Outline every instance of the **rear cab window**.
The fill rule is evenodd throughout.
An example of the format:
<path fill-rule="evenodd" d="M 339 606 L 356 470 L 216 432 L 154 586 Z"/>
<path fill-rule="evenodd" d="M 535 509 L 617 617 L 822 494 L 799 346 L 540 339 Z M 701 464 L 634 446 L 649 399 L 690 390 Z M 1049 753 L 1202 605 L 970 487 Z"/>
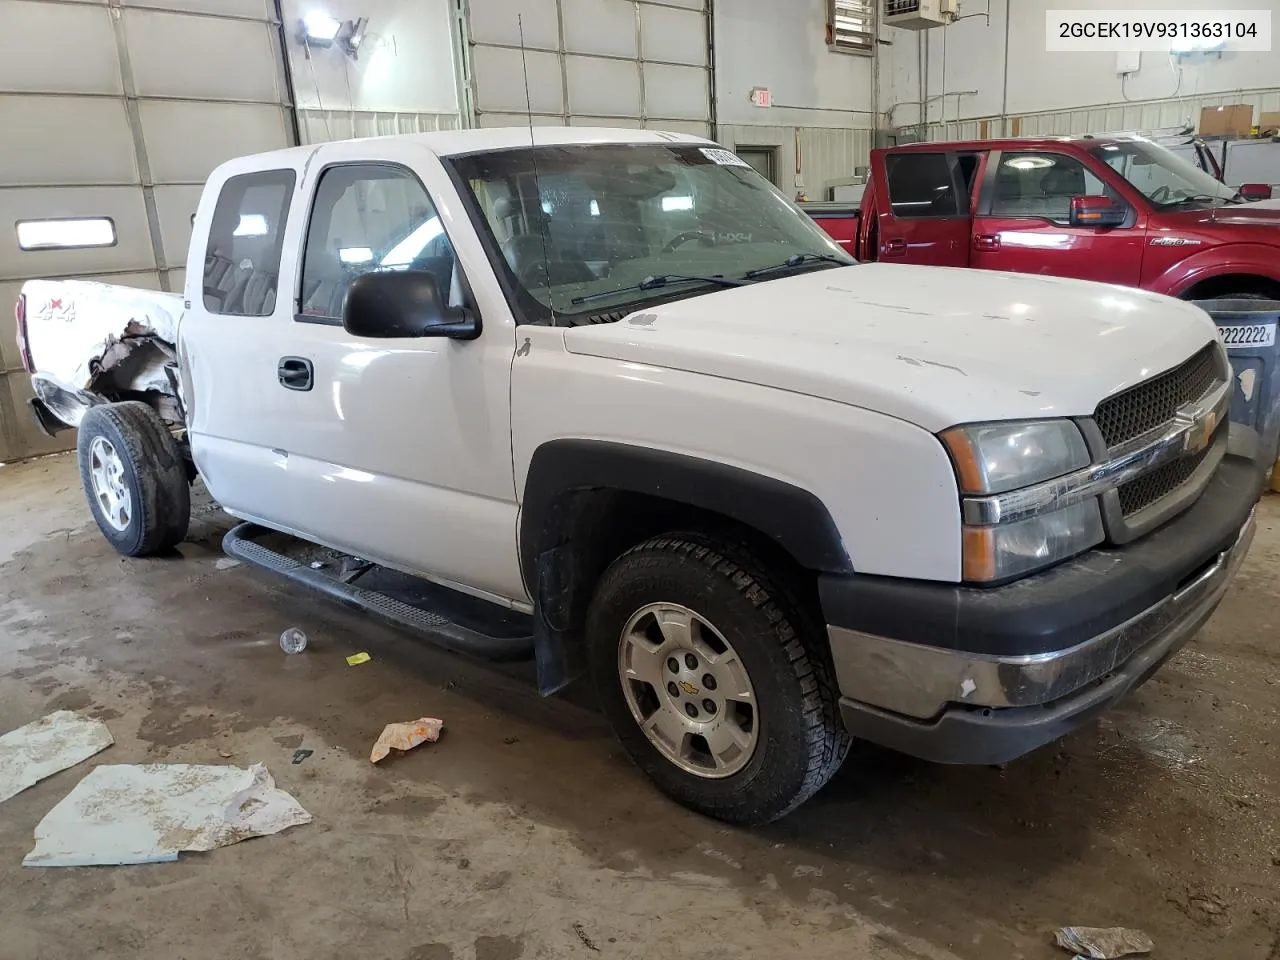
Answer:
<path fill-rule="evenodd" d="M 284 231 L 296 178 L 295 172 L 290 169 L 261 171 L 230 177 L 223 186 L 216 205 L 205 252 L 203 291 L 204 306 L 211 313 L 227 316 L 270 316 L 274 311 L 277 297 Z"/>

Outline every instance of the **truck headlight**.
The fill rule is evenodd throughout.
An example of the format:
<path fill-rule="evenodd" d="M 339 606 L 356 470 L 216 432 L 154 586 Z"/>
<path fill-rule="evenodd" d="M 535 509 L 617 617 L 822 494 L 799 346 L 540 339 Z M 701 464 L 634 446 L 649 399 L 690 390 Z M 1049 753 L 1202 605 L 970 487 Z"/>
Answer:
<path fill-rule="evenodd" d="M 988 497 L 1035 486 L 1089 466 L 1090 456 L 1077 426 L 1067 419 L 1029 422 L 985 424 L 953 428 L 940 435 L 954 462 L 960 491 L 970 497 Z M 1088 549 L 1105 539 L 1097 498 L 1057 506 L 1050 501 L 1033 515 L 988 524 L 966 523 L 963 532 L 963 579 L 972 582 L 1000 582 L 1043 569 Z"/>
<path fill-rule="evenodd" d="M 956 427 L 943 433 L 941 438 L 948 449 L 955 465 L 962 492 L 973 494 L 992 494 L 1001 493 L 1064 475 L 1089 464 L 1090 458 L 1079 429 L 1069 419 L 1014 423 L 1002 423 Z"/>

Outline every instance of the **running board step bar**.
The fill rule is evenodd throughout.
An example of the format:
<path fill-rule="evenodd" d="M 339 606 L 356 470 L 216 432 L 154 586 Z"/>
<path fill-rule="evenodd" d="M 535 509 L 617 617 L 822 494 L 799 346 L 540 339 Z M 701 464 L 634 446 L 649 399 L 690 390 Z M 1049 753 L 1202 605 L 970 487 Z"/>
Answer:
<path fill-rule="evenodd" d="M 533 637 L 494 637 L 464 627 L 429 609 L 414 606 L 384 594 L 342 581 L 256 542 L 255 538 L 274 535 L 274 531 L 249 523 L 242 523 L 228 532 L 222 542 L 224 552 L 231 557 L 270 571 L 350 607 L 358 609 L 394 626 L 409 630 L 444 648 L 493 661 L 528 660 L 533 654 Z"/>

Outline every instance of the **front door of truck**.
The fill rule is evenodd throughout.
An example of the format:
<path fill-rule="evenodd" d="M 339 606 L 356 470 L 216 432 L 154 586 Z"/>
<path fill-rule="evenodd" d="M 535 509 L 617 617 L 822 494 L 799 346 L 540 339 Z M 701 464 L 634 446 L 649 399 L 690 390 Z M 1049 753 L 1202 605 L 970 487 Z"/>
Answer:
<path fill-rule="evenodd" d="M 1110 196 L 1115 203 L 1124 204 L 1125 200 L 1076 157 L 1050 150 L 1003 151 L 990 157 L 977 204 L 977 214 L 973 223 L 973 250 L 970 263 L 976 268 L 1066 277 L 1135 286 L 1140 284 L 1144 233 L 1136 211 L 1130 209 L 1125 225 L 1117 227 L 1070 226 L 1071 198 L 1078 196 Z"/>
<path fill-rule="evenodd" d="M 873 178 L 878 214 L 875 225 L 867 223 L 865 229 L 875 231 L 874 258 L 882 261 L 961 267 L 969 265 L 970 191 L 981 162 L 981 154 L 972 153 L 905 151 L 873 155 Z"/>
<path fill-rule="evenodd" d="M 260 400 L 256 426 L 225 422 L 223 404 L 244 408 L 240 399 L 206 400 L 215 429 L 237 440 L 239 459 L 253 459 L 256 466 L 235 476 L 229 508 L 242 515 L 373 560 L 511 600 L 525 597 L 515 550 L 517 513 L 510 442 L 510 368 L 516 340 L 510 315 L 494 308 L 500 297 L 475 233 L 456 203 L 439 203 L 437 197 L 455 195 L 439 159 L 412 144 L 358 142 L 322 147 L 303 172 L 285 249 L 293 252 L 281 269 L 281 292 L 269 349 L 252 341 L 242 347 L 245 355 L 272 366 L 273 383 Z M 349 283 L 365 272 L 403 270 L 429 272 L 452 303 L 464 304 L 485 322 L 480 338 L 468 341 L 434 338 L 363 339 L 346 332 L 340 317 Z M 232 455 L 210 439 L 199 442 L 207 455 L 212 493 Z M 468 281 L 466 257 L 485 290 L 478 296 Z M 459 237 L 469 253 L 459 255 Z"/>

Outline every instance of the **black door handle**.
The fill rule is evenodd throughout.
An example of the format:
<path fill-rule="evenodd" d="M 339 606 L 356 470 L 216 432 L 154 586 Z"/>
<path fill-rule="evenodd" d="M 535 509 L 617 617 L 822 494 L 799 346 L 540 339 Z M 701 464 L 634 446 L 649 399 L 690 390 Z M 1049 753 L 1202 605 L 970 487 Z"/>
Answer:
<path fill-rule="evenodd" d="M 278 377 L 280 384 L 289 389 L 299 391 L 310 391 L 314 384 L 314 371 L 312 361 L 299 357 L 284 357 L 278 362 Z"/>

